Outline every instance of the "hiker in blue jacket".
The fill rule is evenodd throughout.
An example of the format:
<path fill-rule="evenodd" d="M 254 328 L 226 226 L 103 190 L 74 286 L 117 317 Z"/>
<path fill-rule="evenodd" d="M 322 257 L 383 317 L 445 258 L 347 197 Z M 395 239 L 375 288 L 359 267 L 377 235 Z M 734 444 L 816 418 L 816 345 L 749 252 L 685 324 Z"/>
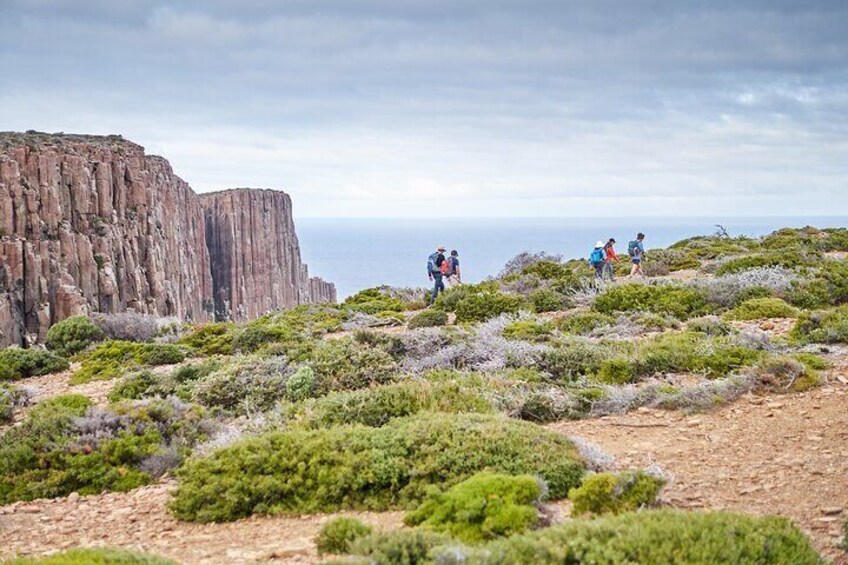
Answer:
<path fill-rule="evenodd" d="M 641 233 L 637 234 L 636 239 L 631 241 L 628 245 L 628 255 L 630 256 L 633 266 L 630 275 L 631 277 L 637 274 L 644 277 L 642 270 L 642 262 L 645 256 L 645 251 L 644 244 L 645 234 Z"/>
<path fill-rule="evenodd" d="M 595 277 L 600 280 L 602 280 L 606 262 L 606 252 L 604 248 L 605 245 L 603 241 L 598 241 L 590 255 L 589 260 L 590 265 L 595 268 Z"/>

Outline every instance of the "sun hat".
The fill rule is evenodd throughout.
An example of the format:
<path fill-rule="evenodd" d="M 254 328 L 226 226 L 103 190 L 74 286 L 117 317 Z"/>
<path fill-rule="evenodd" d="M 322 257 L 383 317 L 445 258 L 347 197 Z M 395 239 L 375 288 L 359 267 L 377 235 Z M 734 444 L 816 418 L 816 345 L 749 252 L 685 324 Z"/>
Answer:
<path fill-rule="evenodd" d="M 605 245 L 603 241 L 598 241 L 596 245 L 595 244 L 595 248 L 600 248 L 605 246 L 603 245 Z"/>
<path fill-rule="evenodd" d="M 446 249 L 446 247 L 444 246 L 439 246 L 437 249 L 437 251 L 445 251 Z"/>

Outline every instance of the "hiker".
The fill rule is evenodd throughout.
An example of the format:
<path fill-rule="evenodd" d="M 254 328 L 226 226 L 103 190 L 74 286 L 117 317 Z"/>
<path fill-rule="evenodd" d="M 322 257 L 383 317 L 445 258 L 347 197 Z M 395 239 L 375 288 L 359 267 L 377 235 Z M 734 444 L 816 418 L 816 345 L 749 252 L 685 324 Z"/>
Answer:
<path fill-rule="evenodd" d="M 439 292 L 444 292 L 445 288 L 442 269 L 443 265 L 446 261 L 444 254 L 446 248 L 443 246 L 439 246 L 436 251 L 428 257 L 427 268 L 429 279 L 434 282 L 434 288 L 431 297 L 430 303 L 435 302 Z"/>
<path fill-rule="evenodd" d="M 644 277 L 642 269 L 642 262 L 645 257 L 644 241 L 645 235 L 641 232 L 637 234 L 636 239 L 629 242 L 628 247 L 628 255 L 630 256 L 632 264 L 633 264 L 630 275 L 631 277 L 637 274 Z"/>
<path fill-rule="evenodd" d="M 605 256 L 604 275 L 608 275 L 611 282 L 615 282 L 615 275 L 613 262 L 618 262 L 619 260 L 614 248 L 616 241 L 614 238 L 610 238 L 604 246 Z"/>
<path fill-rule="evenodd" d="M 598 279 L 603 280 L 603 274 L 605 267 L 606 253 L 604 249 L 604 241 L 598 241 L 590 255 L 589 260 L 590 265 L 595 268 L 595 278 Z"/>
<path fill-rule="evenodd" d="M 445 276 L 445 282 L 448 289 L 462 284 L 461 275 L 457 250 L 452 250 L 449 257 L 447 257 L 445 263 L 448 266 L 444 272 Z"/>

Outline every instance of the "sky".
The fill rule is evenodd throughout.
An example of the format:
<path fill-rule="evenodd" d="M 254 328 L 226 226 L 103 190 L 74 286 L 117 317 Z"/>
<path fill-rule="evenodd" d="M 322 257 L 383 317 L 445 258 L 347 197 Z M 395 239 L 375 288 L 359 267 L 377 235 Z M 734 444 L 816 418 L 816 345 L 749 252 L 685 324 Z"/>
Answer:
<path fill-rule="evenodd" d="M 199 192 L 246 186 L 283 189 L 291 194 L 298 217 L 707 216 L 845 215 L 848 209 L 848 1 L 744 0 L 534 0 L 194 0 L 0 0 L 0 130 L 119 134 L 170 160 L 175 171 Z"/>

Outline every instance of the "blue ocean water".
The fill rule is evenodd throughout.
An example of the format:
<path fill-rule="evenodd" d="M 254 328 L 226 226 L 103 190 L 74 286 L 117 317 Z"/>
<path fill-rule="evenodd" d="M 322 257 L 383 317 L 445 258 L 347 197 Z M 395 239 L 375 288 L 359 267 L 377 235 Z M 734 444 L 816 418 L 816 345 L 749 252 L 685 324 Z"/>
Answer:
<path fill-rule="evenodd" d="M 300 218 L 296 222 L 303 257 L 309 266 L 310 273 L 336 283 L 340 299 L 364 288 L 385 284 L 396 286 L 428 286 L 426 258 L 439 244 L 459 251 L 465 282 L 477 282 L 497 274 L 508 260 L 523 251 L 544 251 L 570 258 L 587 257 L 596 241 L 615 237 L 619 251 L 626 251 L 627 244 L 639 230 L 646 234 L 646 248 L 667 246 L 686 237 L 715 233 L 717 224 L 723 225 L 731 235 L 760 236 L 783 227 L 848 227 L 848 216 L 834 217 L 720 218 L 659 218 L 624 219 L 546 218 L 404 219 L 360 219 Z"/>

